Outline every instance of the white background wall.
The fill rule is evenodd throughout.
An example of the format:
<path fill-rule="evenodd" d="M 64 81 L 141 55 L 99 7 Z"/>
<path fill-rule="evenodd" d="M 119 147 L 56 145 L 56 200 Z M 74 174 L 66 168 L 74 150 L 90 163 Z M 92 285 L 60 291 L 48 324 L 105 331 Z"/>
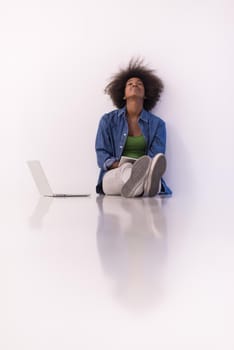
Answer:
<path fill-rule="evenodd" d="M 142 56 L 164 81 L 165 89 L 161 101 L 153 111 L 166 121 L 168 133 L 167 153 L 168 165 L 166 180 L 176 195 L 190 190 L 211 192 L 233 190 L 234 163 L 233 158 L 234 143 L 233 138 L 234 98 L 233 94 L 234 68 L 233 32 L 234 28 L 234 2 L 227 0 L 205 0 L 201 1 L 177 0 L 113 1 L 105 0 L 81 2 L 70 0 L 20 0 L 2 0 L 0 6 L 0 97 L 1 132 L 0 136 L 1 156 L 1 192 L 13 192 L 23 189 L 28 193 L 36 192 L 25 164 L 26 159 L 40 159 L 55 189 L 73 191 L 83 188 L 94 190 L 98 174 L 94 144 L 98 121 L 104 113 L 114 108 L 103 90 L 110 76 L 127 63 L 132 56 Z"/>

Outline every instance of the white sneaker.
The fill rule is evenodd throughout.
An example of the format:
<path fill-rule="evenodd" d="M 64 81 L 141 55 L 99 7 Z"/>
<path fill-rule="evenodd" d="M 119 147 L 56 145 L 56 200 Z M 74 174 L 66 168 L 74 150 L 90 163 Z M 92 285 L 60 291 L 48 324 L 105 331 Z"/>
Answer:
<path fill-rule="evenodd" d="M 144 186 L 144 196 L 152 197 L 156 195 L 159 192 L 161 183 L 161 178 L 164 173 L 166 169 L 166 159 L 164 155 L 165 154 L 159 153 L 151 160 L 151 165 Z"/>
<path fill-rule="evenodd" d="M 151 160 L 149 156 L 142 156 L 133 163 L 131 175 L 127 182 L 123 185 L 121 192 L 121 195 L 128 198 L 130 197 L 134 197 L 139 196 L 143 194 L 144 188 L 144 184 L 146 177 L 147 179 L 148 172 L 150 168 Z"/>

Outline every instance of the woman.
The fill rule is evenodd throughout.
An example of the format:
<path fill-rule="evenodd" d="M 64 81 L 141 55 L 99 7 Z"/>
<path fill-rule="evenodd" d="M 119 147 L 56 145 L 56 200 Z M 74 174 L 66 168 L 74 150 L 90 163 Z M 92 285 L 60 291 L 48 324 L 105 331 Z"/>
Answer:
<path fill-rule="evenodd" d="M 131 60 L 127 68 L 119 71 L 105 88 L 105 92 L 109 94 L 114 104 L 118 109 L 112 111 L 106 114 L 101 118 L 98 129 L 96 139 L 96 150 L 98 166 L 100 167 L 100 173 L 96 190 L 97 193 L 109 195 L 120 195 L 127 197 L 147 196 L 152 197 L 158 194 L 172 194 L 162 177 L 166 169 L 165 147 L 166 145 L 166 129 L 164 121 L 150 112 L 159 100 L 163 87 L 162 81 L 149 69 L 138 60 Z M 119 164 L 121 155 L 138 159 L 133 163 L 127 162 L 121 165 Z"/>

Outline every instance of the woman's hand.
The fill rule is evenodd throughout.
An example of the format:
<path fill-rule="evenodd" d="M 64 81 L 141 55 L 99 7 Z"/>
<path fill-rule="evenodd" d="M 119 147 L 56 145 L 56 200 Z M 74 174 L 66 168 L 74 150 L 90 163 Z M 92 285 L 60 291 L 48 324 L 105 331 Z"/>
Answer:
<path fill-rule="evenodd" d="M 115 161 L 111 166 L 109 169 L 113 169 L 118 168 L 119 164 L 119 161 Z"/>

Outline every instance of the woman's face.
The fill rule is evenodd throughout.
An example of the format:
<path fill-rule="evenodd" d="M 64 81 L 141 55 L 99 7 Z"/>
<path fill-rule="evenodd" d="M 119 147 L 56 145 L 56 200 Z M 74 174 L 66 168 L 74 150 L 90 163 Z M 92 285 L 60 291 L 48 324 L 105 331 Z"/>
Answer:
<path fill-rule="evenodd" d="M 132 97 L 136 97 L 144 99 L 145 93 L 145 91 L 144 86 L 142 80 L 136 77 L 131 77 L 133 78 L 128 79 L 125 86 L 125 99 L 131 98 Z"/>

